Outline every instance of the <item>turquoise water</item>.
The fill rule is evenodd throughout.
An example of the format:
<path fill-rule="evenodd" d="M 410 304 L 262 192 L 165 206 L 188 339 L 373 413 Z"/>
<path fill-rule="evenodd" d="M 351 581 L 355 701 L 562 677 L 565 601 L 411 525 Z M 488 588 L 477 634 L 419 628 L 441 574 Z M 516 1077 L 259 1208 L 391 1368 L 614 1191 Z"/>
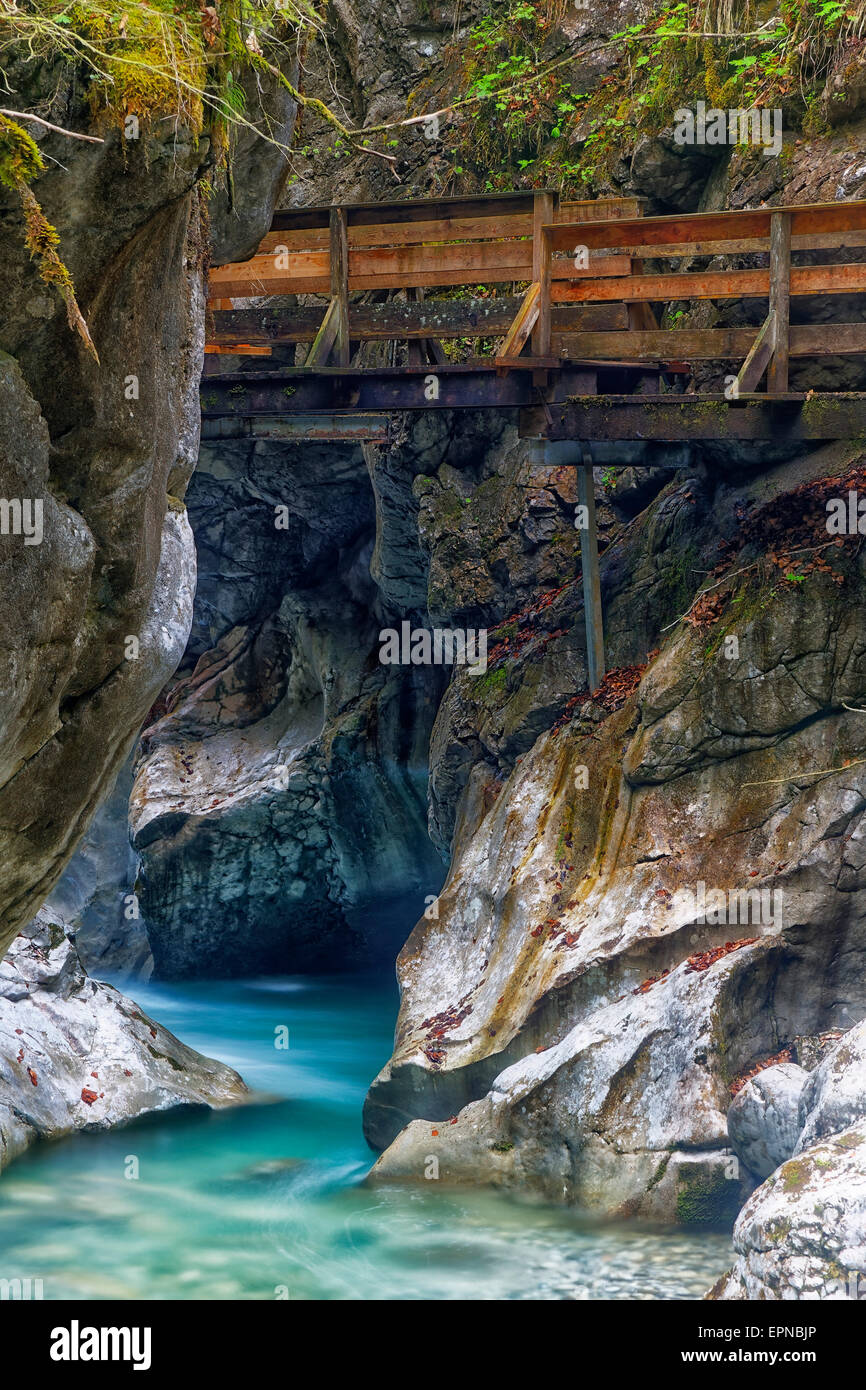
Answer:
<path fill-rule="evenodd" d="M 42 1278 L 45 1298 L 122 1299 L 664 1299 L 699 1298 L 730 1263 L 730 1242 L 719 1235 L 660 1234 L 629 1228 L 591 1228 L 563 1209 L 524 1203 L 494 1192 L 439 1190 L 433 1181 L 418 1188 L 367 1189 L 359 1185 L 372 1160 L 359 1126 L 367 1085 L 389 1054 L 397 1003 L 395 989 L 367 980 L 308 978 L 133 987 L 128 993 L 184 1041 L 233 1065 L 260 1095 L 252 1105 L 218 1113 L 174 1111 L 110 1133 L 83 1135 L 32 1150 L 0 1177 L 0 1248 L 4 1278 Z M 289 1027 L 289 1050 L 274 1049 L 274 1029 Z M 126 1178 L 130 1156 L 138 1159 L 138 1179 Z"/>

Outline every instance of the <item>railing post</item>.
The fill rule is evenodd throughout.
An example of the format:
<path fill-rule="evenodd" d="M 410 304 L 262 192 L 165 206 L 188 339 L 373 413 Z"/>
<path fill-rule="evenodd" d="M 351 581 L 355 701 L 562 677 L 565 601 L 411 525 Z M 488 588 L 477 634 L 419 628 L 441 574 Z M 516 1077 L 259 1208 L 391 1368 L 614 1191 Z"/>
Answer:
<path fill-rule="evenodd" d="M 539 314 L 531 341 L 532 355 L 539 357 L 549 356 L 551 348 L 551 271 L 552 251 L 550 234 L 543 231 L 543 226 L 553 224 L 556 206 L 555 195 L 548 193 L 535 193 L 533 211 L 532 281 L 540 284 Z"/>
<path fill-rule="evenodd" d="M 769 308 L 774 334 L 774 353 L 768 369 L 767 386 L 769 393 L 783 393 L 788 391 L 789 348 L 791 217 L 789 212 L 773 212 L 771 216 L 770 245 L 770 287 Z"/>
<path fill-rule="evenodd" d="M 578 502 L 585 510 L 586 525 L 581 528 L 581 553 L 586 635 L 589 692 L 595 694 L 605 676 L 605 663 L 604 640 L 593 469 L 589 447 L 582 447 L 582 462 L 578 467 Z"/>
<path fill-rule="evenodd" d="M 338 322 L 334 348 L 334 358 L 338 366 L 349 366 L 350 348 L 348 318 L 348 250 L 347 213 L 344 207 L 333 206 L 330 210 L 330 280 L 331 296 L 337 303 Z"/>

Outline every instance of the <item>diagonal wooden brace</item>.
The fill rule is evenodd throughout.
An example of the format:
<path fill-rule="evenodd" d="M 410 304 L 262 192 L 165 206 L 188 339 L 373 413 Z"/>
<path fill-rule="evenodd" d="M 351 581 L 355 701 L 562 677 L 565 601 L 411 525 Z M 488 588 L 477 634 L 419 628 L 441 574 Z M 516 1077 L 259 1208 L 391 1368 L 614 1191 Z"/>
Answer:
<path fill-rule="evenodd" d="M 507 334 L 500 347 L 495 360 L 497 369 L 507 361 L 518 357 L 533 331 L 538 320 L 541 304 L 541 282 L 532 282 L 525 294 L 517 314 L 511 324 Z"/>
<path fill-rule="evenodd" d="M 339 332 L 341 320 L 341 305 L 338 297 L 334 297 L 330 301 L 318 331 L 307 356 L 305 366 L 309 368 L 324 366 L 328 361 L 332 353 Z"/>
<path fill-rule="evenodd" d="M 737 376 L 736 385 L 736 394 L 754 392 L 768 367 L 775 351 L 776 333 L 776 322 L 774 313 L 771 311 L 760 330 Z"/>

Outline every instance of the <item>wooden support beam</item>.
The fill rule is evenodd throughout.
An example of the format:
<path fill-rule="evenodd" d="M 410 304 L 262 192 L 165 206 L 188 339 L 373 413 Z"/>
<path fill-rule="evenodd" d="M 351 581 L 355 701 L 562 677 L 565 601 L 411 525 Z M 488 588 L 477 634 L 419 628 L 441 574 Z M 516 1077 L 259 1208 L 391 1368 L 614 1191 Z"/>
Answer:
<path fill-rule="evenodd" d="M 541 283 L 533 282 L 527 290 L 520 307 L 497 353 L 496 360 L 497 367 L 501 366 L 503 360 L 518 357 L 529 338 L 539 318 L 541 293 Z"/>
<path fill-rule="evenodd" d="M 545 224 L 552 223 L 555 214 L 556 202 L 553 195 L 548 193 L 537 193 L 534 199 L 533 214 L 532 267 L 532 284 L 538 286 L 538 306 L 532 338 L 532 352 L 535 357 L 549 356 L 551 348 L 551 286 L 552 264 L 551 237 L 544 232 Z"/>
<path fill-rule="evenodd" d="M 588 679 L 590 692 L 595 694 L 605 675 L 605 660 L 596 512 L 592 460 L 590 450 L 584 445 L 581 450 L 583 461 L 578 468 L 578 502 L 582 510 L 580 518 L 587 523 L 580 527 L 582 571 L 586 632 Z"/>
<path fill-rule="evenodd" d="M 759 383 L 771 360 L 776 342 L 776 322 L 772 309 L 758 333 L 737 375 L 736 384 L 738 394 L 753 392 Z"/>
<path fill-rule="evenodd" d="M 330 284 L 332 302 L 336 302 L 337 326 L 334 344 L 334 357 L 339 366 L 348 366 L 350 358 L 349 321 L 348 308 L 348 272 L 349 258 L 346 208 L 333 206 L 330 215 L 330 250 L 329 254 Z"/>
<path fill-rule="evenodd" d="M 768 373 L 767 390 L 775 394 L 788 392 L 790 294 L 791 290 L 791 214 L 786 212 L 774 212 L 771 217 L 770 250 L 770 317 L 773 321 L 773 354 Z"/>

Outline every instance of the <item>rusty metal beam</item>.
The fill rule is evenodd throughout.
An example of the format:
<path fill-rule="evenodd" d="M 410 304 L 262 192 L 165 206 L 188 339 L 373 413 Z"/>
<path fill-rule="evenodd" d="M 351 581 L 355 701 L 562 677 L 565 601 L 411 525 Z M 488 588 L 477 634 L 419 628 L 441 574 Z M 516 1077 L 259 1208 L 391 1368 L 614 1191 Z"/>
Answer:
<path fill-rule="evenodd" d="M 494 367 L 438 365 L 356 370 L 331 368 L 309 372 L 302 368 L 263 370 L 257 366 L 245 371 L 204 377 L 200 392 L 203 418 L 224 416 L 246 418 L 261 415 L 282 416 L 313 411 L 339 411 L 366 412 L 425 409 L 513 409 L 534 404 L 540 398 L 532 385 L 532 358 L 515 365 L 505 376 L 498 376 Z M 566 366 L 558 370 L 549 398 L 554 401 L 595 390 L 595 372 Z"/>
<path fill-rule="evenodd" d="M 339 414 L 320 412 L 288 414 L 281 416 L 225 417 L 205 418 L 202 423 L 202 440 L 245 439 L 258 439 L 288 442 L 316 441 L 351 442 L 368 441 L 385 442 L 388 437 L 388 416 L 365 413 L 351 413 Z"/>
<path fill-rule="evenodd" d="M 866 393 L 813 393 L 788 395 L 752 395 L 729 401 L 720 395 L 588 396 L 548 408 L 536 407 L 521 411 L 519 425 L 521 437 L 556 440 L 614 441 L 643 440 L 689 441 L 705 439 L 750 441 L 771 439 L 777 442 L 809 440 L 866 439 Z"/>

